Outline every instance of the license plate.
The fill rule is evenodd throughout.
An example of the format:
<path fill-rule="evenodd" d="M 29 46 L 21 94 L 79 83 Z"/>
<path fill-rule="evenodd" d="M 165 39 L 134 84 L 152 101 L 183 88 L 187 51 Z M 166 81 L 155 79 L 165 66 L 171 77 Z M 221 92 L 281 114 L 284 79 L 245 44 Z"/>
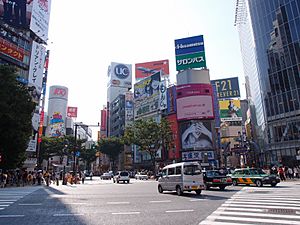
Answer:
<path fill-rule="evenodd" d="M 198 189 L 198 186 L 192 186 L 192 189 Z"/>

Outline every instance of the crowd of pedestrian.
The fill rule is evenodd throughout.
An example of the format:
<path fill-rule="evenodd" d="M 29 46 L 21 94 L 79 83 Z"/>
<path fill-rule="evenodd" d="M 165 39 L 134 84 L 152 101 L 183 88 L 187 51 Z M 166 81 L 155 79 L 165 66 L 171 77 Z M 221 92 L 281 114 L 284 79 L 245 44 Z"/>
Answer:
<path fill-rule="evenodd" d="M 298 166 L 291 167 L 287 166 L 272 166 L 269 173 L 271 174 L 275 174 L 279 176 L 281 180 L 282 181 L 286 181 L 288 179 L 299 179 L 300 177 L 300 167 Z"/>

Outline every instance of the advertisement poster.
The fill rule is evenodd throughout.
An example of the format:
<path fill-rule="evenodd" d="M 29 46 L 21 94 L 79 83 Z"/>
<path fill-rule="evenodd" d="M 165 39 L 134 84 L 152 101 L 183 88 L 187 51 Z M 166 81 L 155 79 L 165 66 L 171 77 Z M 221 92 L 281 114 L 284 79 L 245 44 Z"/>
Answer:
<path fill-rule="evenodd" d="M 167 110 L 168 114 L 171 114 L 176 113 L 177 108 L 176 103 L 176 86 L 172 86 L 167 89 Z"/>
<path fill-rule="evenodd" d="M 167 108 L 167 84 L 166 80 L 164 80 L 160 82 L 160 91 L 159 104 L 160 110 L 163 110 Z"/>
<path fill-rule="evenodd" d="M 211 121 L 197 120 L 191 120 L 191 121 L 180 123 L 181 139 L 181 141 L 182 149 L 186 150 L 191 149 L 196 150 L 209 149 L 213 149 L 213 146 Z"/>
<path fill-rule="evenodd" d="M 110 66 L 108 68 L 108 86 L 124 87 L 128 88 L 132 88 L 132 65 L 130 64 L 124 64 L 120 63 L 112 62 Z"/>
<path fill-rule="evenodd" d="M 31 57 L 29 70 L 28 85 L 30 92 L 34 102 L 38 103 L 39 102 L 42 91 L 43 74 L 44 70 L 44 64 L 45 60 L 46 50 L 44 46 L 33 41 L 32 46 Z"/>
<path fill-rule="evenodd" d="M 160 71 L 150 77 L 144 79 L 134 85 L 134 99 L 135 109 L 134 113 L 135 117 L 136 118 L 149 113 L 159 110 L 160 85 Z"/>
<path fill-rule="evenodd" d="M 216 80 L 212 80 L 211 83 L 211 84 L 215 86 L 217 91 L 217 95 L 218 99 L 235 98 L 236 98 L 240 97 L 240 93 L 238 77 L 231 77 L 233 78 L 228 78 Z"/>
<path fill-rule="evenodd" d="M 51 0 L 33 0 L 32 11 L 32 15 L 30 23 L 30 29 L 38 36 L 43 40 L 46 41 L 48 40 L 48 31 L 50 14 L 51 4 Z M 21 2 L 27 2 L 25 1 L 18 1 Z"/>
<path fill-rule="evenodd" d="M 49 124 L 50 128 L 49 135 L 51 137 L 61 137 L 65 135 L 65 125 L 62 114 L 59 112 L 54 112 L 54 113 L 50 118 Z"/>
<path fill-rule="evenodd" d="M 219 101 L 220 113 L 221 122 L 222 121 L 241 121 L 242 119 L 242 114 L 240 100 L 221 100 L 223 101 Z"/>
<path fill-rule="evenodd" d="M 210 84 L 187 84 L 185 85 L 178 85 L 176 89 L 177 93 L 177 98 L 176 102 L 177 108 L 177 120 L 196 119 L 214 119 L 213 102 L 212 93 L 212 89 Z"/>
<path fill-rule="evenodd" d="M 77 107 L 68 107 L 67 110 L 67 116 L 70 117 L 77 118 Z"/>
<path fill-rule="evenodd" d="M 136 80 L 140 80 L 144 78 L 148 77 L 160 71 L 161 71 L 161 74 L 162 78 L 168 76 L 169 74 L 169 60 L 161 60 L 159 61 L 154 61 L 150 62 L 140 63 L 135 64 L 135 78 Z"/>
<path fill-rule="evenodd" d="M 126 92 L 125 95 L 125 126 L 127 126 L 133 123 L 134 118 L 133 111 L 133 93 L 129 92 Z"/>

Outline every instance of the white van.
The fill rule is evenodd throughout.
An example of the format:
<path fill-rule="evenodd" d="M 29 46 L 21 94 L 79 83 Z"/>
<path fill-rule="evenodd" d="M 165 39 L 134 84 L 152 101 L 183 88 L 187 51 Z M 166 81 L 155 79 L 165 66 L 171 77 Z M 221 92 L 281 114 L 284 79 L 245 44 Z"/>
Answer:
<path fill-rule="evenodd" d="M 195 191 L 199 195 L 201 194 L 201 190 L 203 190 L 205 186 L 204 185 L 202 170 L 200 164 L 197 162 L 182 162 L 168 165 L 163 168 L 161 176 L 158 180 L 158 192 L 163 194 L 163 191 L 176 191 L 178 195 L 182 195 L 183 191 Z"/>

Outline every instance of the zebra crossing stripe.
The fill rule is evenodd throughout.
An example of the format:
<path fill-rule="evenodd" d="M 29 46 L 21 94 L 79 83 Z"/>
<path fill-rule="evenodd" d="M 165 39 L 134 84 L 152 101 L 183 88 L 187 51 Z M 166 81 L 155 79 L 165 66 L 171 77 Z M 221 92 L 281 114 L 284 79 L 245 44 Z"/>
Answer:
<path fill-rule="evenodd" d="M 242 212 L 229 212 L 221 210 L 216 210 L 218 211 L 213 212 L 213 214 L 224 215 L 231 215 L 248 216 L 253 216 L 264 217 L 277 218 L 294 219 L 300 219 L 300 216 L 295 215 L 291 215 L 273 214 L 260 213 Z"/>
<path fill-rule="evenodd" d="M 288 207 L 282 206 L 284 207 L 279 206 L 275 206 L 271 205 L 272 206 L 266 205 L 253 205 L 237 204 L 229 203 L 225 203 L 221 205 L 223 206 L 221 207 L 227 206 L 227 207 L 231 206 L 238 207 L 244 207 L 255 208 L 259 208 L 276 209 L 291 209 L 300 210 L 300 207 Z"/>

